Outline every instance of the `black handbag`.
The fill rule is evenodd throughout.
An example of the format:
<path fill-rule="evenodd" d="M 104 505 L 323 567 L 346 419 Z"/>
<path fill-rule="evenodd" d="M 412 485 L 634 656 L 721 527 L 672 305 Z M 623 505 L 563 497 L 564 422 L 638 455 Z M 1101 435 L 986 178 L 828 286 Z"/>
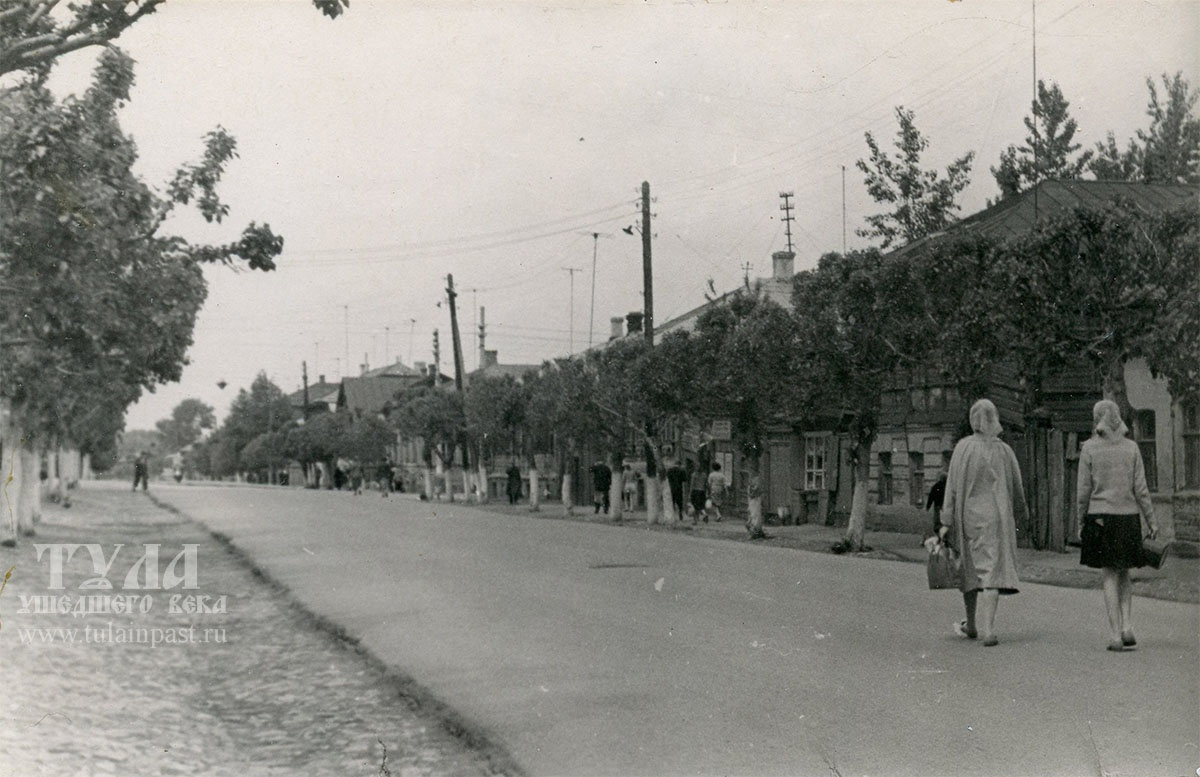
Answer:
<path fill-rule="evenodd" d="M 929 588 L 933 590 L 955 589 L 961 588 L 963 575 L 961 558 L 956 550 L 940 540 L 931 545 L 927 566 L 927 577 Z"/>
<path fill-rule="evenodd" d="M 1145 537 L 1142 543 L 1143 560 L 1145 565 L 1157 570 L 1161 569 L 1169 553 L 1170 541 L 1150 537 Z"/>

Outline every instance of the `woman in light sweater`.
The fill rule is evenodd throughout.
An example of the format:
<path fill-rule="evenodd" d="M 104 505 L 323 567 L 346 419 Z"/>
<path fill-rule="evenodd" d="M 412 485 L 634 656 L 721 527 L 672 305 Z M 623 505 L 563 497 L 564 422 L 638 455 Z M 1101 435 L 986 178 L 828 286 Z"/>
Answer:
<path fill-rule="evenodd" d="M 1140 451 L 1136 443 L 1126 438 L 1127 428 L 1121 418 L 1117 403 L 1103 399 L 1093 407 L 1094 436 L 1084 443 L 1080 453 L 1077 486 L 1078 515 L 1084 516 L 1081 531 L 1081 564 L 1102 570 L 1103 592 L 1110 628 L 1109 651 L 1123 651 L 1137 645 L 1132 628 L 1130 568 L 1143 566 L 1141 518 L 1145 521 L 1152 537 L 1156 534 L 1152 504 Z"/>

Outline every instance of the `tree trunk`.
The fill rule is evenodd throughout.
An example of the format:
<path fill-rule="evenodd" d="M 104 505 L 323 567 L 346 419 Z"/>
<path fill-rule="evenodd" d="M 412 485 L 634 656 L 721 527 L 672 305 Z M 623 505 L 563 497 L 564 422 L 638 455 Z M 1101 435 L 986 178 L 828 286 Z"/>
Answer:
<path fill-rule="evenodd" d="M 656 477 L 647 476 L 644 480 L 647 515 L 647 523 L 652 525 L 664 522 L 660 480 Z"/>
<path fill-rule="evenodd" d="M 562 501 L 566 515 L 572 515 L 574 506 L 574 486 L 572 474 L 564 471 L 562 478 Z"/>
<path fill-rule="evenodd" d="M 864 546 L 867 510 L 871 441 L 858 443 L 855 450 L 854 479 L 850 516 L 844 540 L 848 550 L 856 552 L 862 550 Z"/>
<path fill-rule="evenodd" d="M 535 463 L 530 465 L 528 470 L 529 490 L 530 508 L 531 512 L 540 512 L 540 502 L 541 492 L 540 484 L 539 473 Z"/>
<path fill-rule="evenodd" d="M 488 488 L 489 484 L 488 479 L 488 472 L 482 454 L 477 458 L 478 464 L 478 480 L 479 494 L 478 503 L 483 504 L 489 500 Z"/>
<path fill-rule="evenodd" d="M 16 543 L 18 534 L 16 509 L 19 495 L 20 460 L 18 454 L 19 437 L 12 425 L 0 426 L 0 507 L 8 525 L 6 543 Z"/>
<path fill-rule="evenodd" d="M 764 517 L 762 503 L 761 464 L 761 455 L 756 447 L 754 455 L 747 456 L 745 460 L 749 466 L 749 472 L 747 486 L 747 516 L 746 527 L 752 538 L 763 534 Z"/>
<path fill-rule="evenodd" d="M 91 454 L 90 453 L 82 455 L 81 464 L 80 479 L 89 481 L 94 479 L 94 475 L 91 463 Z"/>
<path fill-rule="evenodd" d="M 613 470 L 613 475 L 609 490 L 610 512 L 610 517 L 614 520 L 621 520 L 623 515 L 623 485 L 624 483 L 621 456 L 614 457 Z"/>
<path fill-rule="evenodd" d="M 425 498 L 431 501 L 435 498 L 433 490 L 434 484 L 434 478 L 432 468 L 428 465 L 422 466 L 422 481 Z"/>
<path fill-rule="evenodd" d="M 676 511 L 669 484 L 665 477 L 665 473 L 660 467 L 659 474 L 656 478 L 661 496 L 660 501 L 664 523 L 673 526 L 681 520 L 683 516 Z"/>
<path fill-rule="evenodd" d="M 1117 356 L 1105 365 L 1102 388 L 1103 398 L 1114 401 L 1120 409 L 1121 415 L 1127 426 L 1132 427 L 1132 406 L 1128 399 L 1125 379 L 1124 360 Z"/>

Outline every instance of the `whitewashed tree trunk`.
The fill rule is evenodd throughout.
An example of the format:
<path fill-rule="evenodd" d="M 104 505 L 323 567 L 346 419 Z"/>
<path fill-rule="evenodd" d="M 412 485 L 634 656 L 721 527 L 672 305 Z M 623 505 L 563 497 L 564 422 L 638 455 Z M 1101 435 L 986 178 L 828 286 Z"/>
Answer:
<path fill-rule="evenodd" d="M 529 490 L 530 506 L 531 512 L 539 512 L 540 508 L 541 488 L 539 474 L 536 465 L 531 465 L 528 470 Z"/>
<path fill-rule="evenodd" d="M 82 456 L 81 465 L 80 479 L 83 480 L 89 481 L 94 479 L 94 473 L 92 469 L 91 454 L 89 453 Z"/>
<path fill-rule="evenodd" d="M 446 469 L 445 464 L 441 458 L 437 457 L 435 461 L 435 469 L 434 490 L 430 495 L 430 499 L 440 499 L 442 485 L 446 486 L 445 491 L 450 492 L 449 481 L 446 475 Z M 452 502 L 452 493 L 447 493 L 449 497 Z"/>
<path fill-rule="evenodd" d="M 564 507 L 565 514 L 570 515 L 573 513 L 574 499 L 573 487 L 574 489 L 573 476 L 569 473 L 564 473 L 562 479 L 562 503 Z"/>
<path fill-rule="evenodd" d="M 664 476 L 658 476 L 659 488 L 661 495 L 661 504 L 665 523 L 669 525 L 673 525 L 682 520 L 682 517 L 675 508 L 669 484 Z"/>
<path fill-rule="evenodd" d="M 478 500 L 481 505 L 485 503 L 489 500 L 488 487 L 488 473 L 487 468 L 483 460 L 482 456 L 480 456 L 478 466 L 478 476 L 479 496 Z"/>
<path fill-rule="evenodd" d="M 658 477 L 650 477 L 648 476 L 644 478 L 645 490 L 645 497 L 647 513 L 647 522 L 652 525 L 665 522 L 662 510 L 661 491 L 661 485 Z"/>
<path fill-rule="evenodd" d="M 15 489 L 16 495 L 15 504 L 17 533 L 23 536 L 31 536 L 34 532 L 33 523 L 34 505 L 39 489 L 38 477 L 39 473 L 35 463 L 34 452 L 21 440 L 14 452 L 17 464 L 12 485 Z"/>
<path fill-rule="evenodd" d="M 3 513 L 5 525 L 6 542 L 16 543 L 18 534 L 17 517 L 17 509 L 19 501 L 20 465 L 18 436 L 12 425 L 4 425 L 0 430 L 0 509 Z"/>
<path fill-rule="evenodd" d="M 434 486 L 433 473 L 432 467 L 424 464 L 421 469 L 423 488 L 426 498 L 430 500 L 434 500 L 433 484 Z"/>
<path fill-rule="evenodd" d="M 855 466 L 855 481 L 852 496 L 851 510 L 845 537 L 850 550 L 859 551 L 864 545 L 868 495 L 866 476 L 860 477 L 858 473 L 859 467 Z"/>
<path fill-rule="evenodd" d="M 461 476 L 461 480 L 464 490 L 464 501 L 473 501 L 472 488 L 472 482 L 473 478 L 471 472 L 466 468 L 460 468 Z"/>
<path fill-rule="evenodd" d="M 751 534 L 757 534 L 762 531 L 764 522 L 761 496 L 748 497 L 747 508 L 747 520 L 746 525 Z"/>
<path fill-rule="evenodd" d="M 609 489 L 610 513 L 610 517 L 614 520 L 620 520 L 623 516 L 623 479 L 619 466 L 615 472 Z"/>

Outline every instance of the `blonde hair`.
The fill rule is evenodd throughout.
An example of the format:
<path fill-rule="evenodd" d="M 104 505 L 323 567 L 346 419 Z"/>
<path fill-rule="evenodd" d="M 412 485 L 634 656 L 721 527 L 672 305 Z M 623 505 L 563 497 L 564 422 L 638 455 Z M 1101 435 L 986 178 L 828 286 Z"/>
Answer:
<path fill-rule="evenodd" d="M 976 433 L 990 437 L 998 436 L 1003 430 L 999 420 L 997 408 L 989 399 L 980 399 L 972 405 L 969 415 L 971 428 Z"/>
<path fill-rule="evenodd" d="M 1113 401 L 1105 399 L 1095 403 L 1093 410 L 1093 427 L 1096 435 L 1108 439 L 1115 439 L 1123 437 L 1127 434 L 1128 428 L 1122 419 L 1119 406 Z"/>

